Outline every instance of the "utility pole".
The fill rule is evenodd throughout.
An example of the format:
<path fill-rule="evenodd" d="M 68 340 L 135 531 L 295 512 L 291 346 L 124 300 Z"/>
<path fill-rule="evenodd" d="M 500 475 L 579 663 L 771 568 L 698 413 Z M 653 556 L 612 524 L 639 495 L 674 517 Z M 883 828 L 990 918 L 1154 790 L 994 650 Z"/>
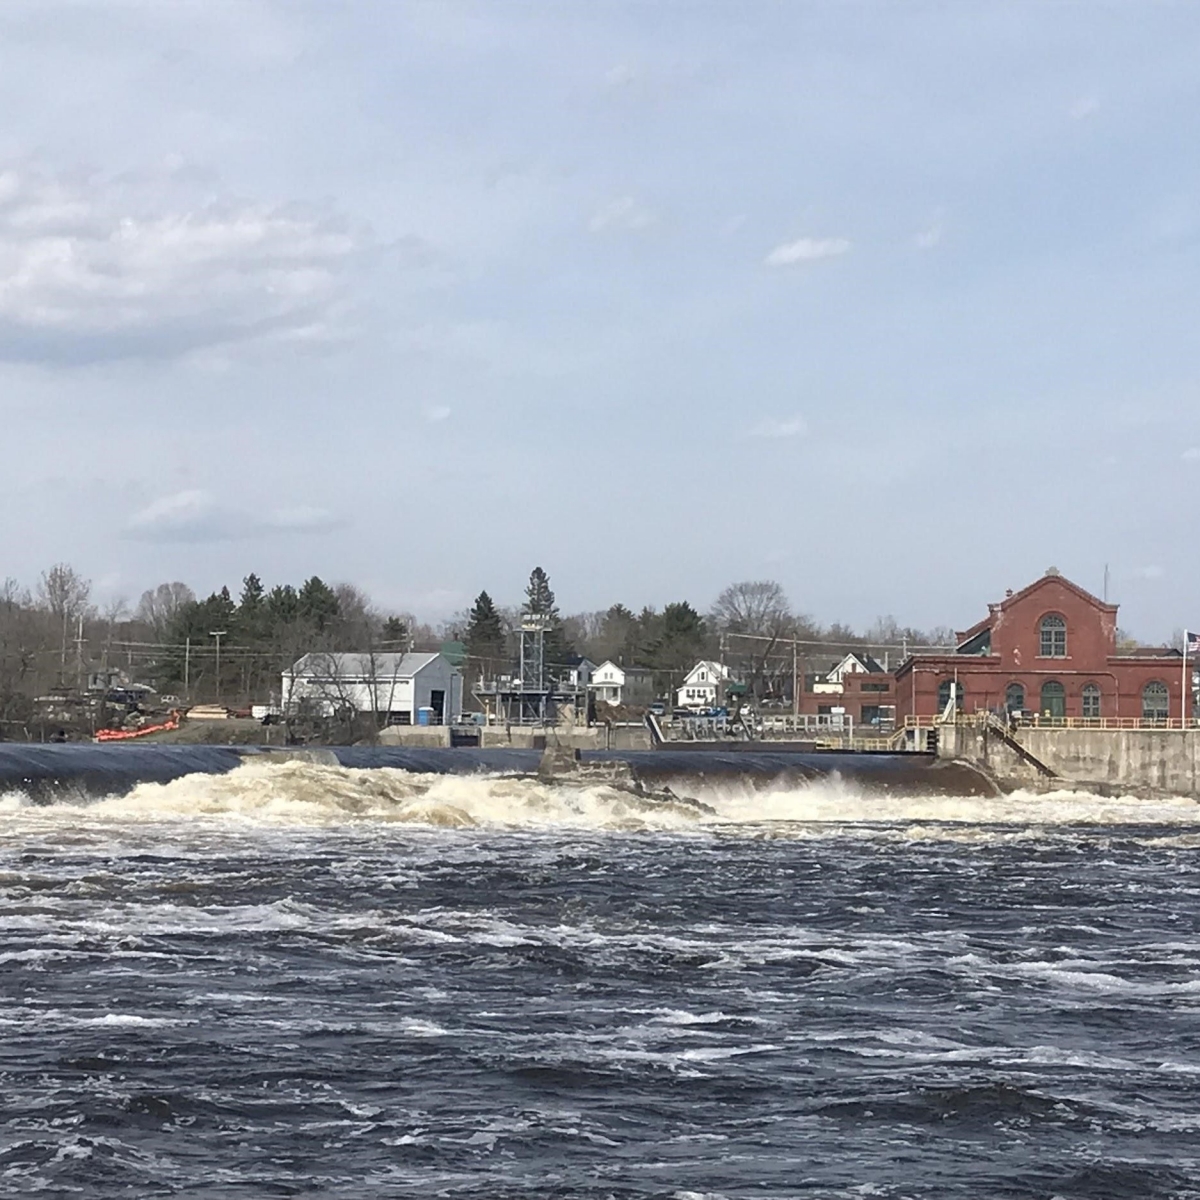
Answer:
<path fill-rule="evenodd" d="M 215 662 L 216 678 L 216 703 L 220 704 L 221 691 L 220 654 L 221 638 L 226 635 L 227 631 L 223 630 L 217 631 L 210 631 L 210 636 L 216 639 L 216 658 Z"/>
<path fill-rule="evenodd" d="M 76 645 L 76 691 L 82 691 L 83 661 L 83 617 L 81 613 L 78 617 L 77 634 L 75 641 Z"/>
<path fill-rule="evenodd" d="M 794 718 L 798 718 L 799 712 L 799 695 L 798 662 L 797 641 L 793 637 L 792 642 L 793 705 L 793 714 Z"/>
<path fill-rule="evenodd" d="M 190 659 L 191 641 L 190 636 L 187 636 L 185 642 L 184 686 L 185 697 L 184 700 L 190 702 Z"/>

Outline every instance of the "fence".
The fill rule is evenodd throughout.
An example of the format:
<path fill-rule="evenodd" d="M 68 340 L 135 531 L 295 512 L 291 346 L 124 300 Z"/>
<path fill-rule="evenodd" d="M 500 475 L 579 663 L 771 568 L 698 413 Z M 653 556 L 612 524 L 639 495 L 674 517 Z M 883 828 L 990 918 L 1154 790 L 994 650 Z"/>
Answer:
<path fill-rule="evenodd" d="M 1009 717 L 1009 723 L 1012 728 L 1125 730 L 1169 730 L 1200 729 L 1200 718 L 1075 717 L 1055 717 L 1038 714 Z M 970 714 L 960 713 L 950 719 L 939 715 L 909 715 L 904 718 L 903 729 L 929 729 L 952 724 L 954 725 L 980 727 L 988 724 L 989 720 L 1003 722 L 1004 718 L 985 711 Z"/>

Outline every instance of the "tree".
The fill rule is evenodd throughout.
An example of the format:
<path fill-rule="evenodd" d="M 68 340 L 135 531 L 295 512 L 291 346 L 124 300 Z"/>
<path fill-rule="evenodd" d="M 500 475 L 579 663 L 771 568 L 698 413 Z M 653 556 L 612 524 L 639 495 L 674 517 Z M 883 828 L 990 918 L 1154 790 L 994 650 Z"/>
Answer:
<path fill-rule="evenodd" d="M 505 631 L 501 616 L 489 594 L 484 589 L 477 597 L 469 613 L 464 636 L 468 652 L 472 659 L 480 660 L 481 664 L 493 664 L 505 656 L 506 640 Z"/>
<path fill-rule="evenodd" d="M 408 622 L 401 616 L 393 614 L 384 621 L 381 631 L 381 637 L 383 645 L 390 648 L 394 652 L 407 650 L 410 637 L 410 630 Z"/>
<path fill-rule="evenodd" d="M 721 632 L 777 638 L 791 625 L 792 615 L 786 595 L 781 585 L 773 580 L 740 582 L 730 585 L 722 591 L 713 605 L 712 616 Z"/>
<path fill-rule="evenodd" d="M 549 578 L 544 569 L 539 566 L 533 569 L 526 590 L 526 602 L 524 608 L 525 613 L 545 615 L 557 620 L 561 619 L 557 609 L 554 593 L 550 585 Z"/>
<path fill-rule="evenodd" d="M 315 574 L 303 584 L 298 594 L 298 608 L 300 616 L 309 621 L 318 632 L 323 632 L 337 619 L 339 612 L 339 606 L 337 594 Z"/>
<path fill-rule="evenodd" d="M 526 601 L 522 611 L 529 615 L 540 615 L 548 619 L 544 641 L 544 662 L 548 672 L 553 673 L 553 668 L 562 666 L 572 651 L 566 635 L 564 626 L 547 573 L 540 566 L 533 569 L 526 590 Z"/>
<path fill-rule="evenodd" d="M 712 619 L 719 630 L 726 635 L 741 635 L 746 638 L 744 656 L 749 668 L 749 682 L 756 695 L 762 696 L 767 661 L 779 639 L 794 632 L 795 622 L 784 590 L 778 582 L 769 580 L 739 582 L 726 587 L 717 598 L 712 609 Z"/>
<path fill-rule="evenodd" d="M 61 629 L 60 670 L 65 671 L 65 666 L 70 629 L 73 624 L 88 614 L 91 582 L 83 578 L 68 564 L 58 563 L 42 574 L 38 587 L 38 595 L 41 606 L 53 615 Z"/>
<path fill-rule="evenodd" d="M 150 626 L 155 640 L 160 642 L 164 640 L 171 625 L 181 608 L 196 601 L 195 594 L 187 584 L 179 581 L 159 584 L 156 588 L 143 592 L 135 613 L 136 619 Z"/>
<path fill-rule="evenodd" d="M 667 605 L 664 609 L 659 626 L 658 638 L 653 653 L 653 664 L 656 670 L 671 677 L 670 682 L 674 682 L 674 676 L 684 674 L 703 653 L 705 636 L 704 622 L 698 612 L 685 600 Z"/>

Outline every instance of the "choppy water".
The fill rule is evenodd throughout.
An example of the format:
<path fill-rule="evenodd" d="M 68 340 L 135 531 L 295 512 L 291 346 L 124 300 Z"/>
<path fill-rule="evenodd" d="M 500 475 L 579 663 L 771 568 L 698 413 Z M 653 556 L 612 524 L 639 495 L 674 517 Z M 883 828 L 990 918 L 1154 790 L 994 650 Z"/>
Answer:
<path fill-rule="evenodd" d="M 0 803 L 0 1194 L 99 1197 L 489 1197 L 1200 1197 L 1200 811 L 1193 802 L 1110 801 L 1084 795 L 881 799 L 829 784 L 765 795 L 726 789 L 705 795 L 717 816 L 644 804 L 607 789 L 255 762 L 227 774 L 142 786 L 125 798 L 37 808 L 13 792 Z"/>

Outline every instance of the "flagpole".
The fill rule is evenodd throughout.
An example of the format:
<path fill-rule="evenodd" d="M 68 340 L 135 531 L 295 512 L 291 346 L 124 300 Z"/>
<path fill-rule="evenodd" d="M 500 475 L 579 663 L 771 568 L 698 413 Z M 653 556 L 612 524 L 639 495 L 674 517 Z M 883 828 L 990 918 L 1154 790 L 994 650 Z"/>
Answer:
<path fill-rule="evenodd" d="M 1188 715 L 1187 708 L 1188 685 L 1187 670 L 1189 632 L 1185 627 L 1183 641 L 1183 652 L 1181 686 L 1181 729 L 1186 730 Z"/>

